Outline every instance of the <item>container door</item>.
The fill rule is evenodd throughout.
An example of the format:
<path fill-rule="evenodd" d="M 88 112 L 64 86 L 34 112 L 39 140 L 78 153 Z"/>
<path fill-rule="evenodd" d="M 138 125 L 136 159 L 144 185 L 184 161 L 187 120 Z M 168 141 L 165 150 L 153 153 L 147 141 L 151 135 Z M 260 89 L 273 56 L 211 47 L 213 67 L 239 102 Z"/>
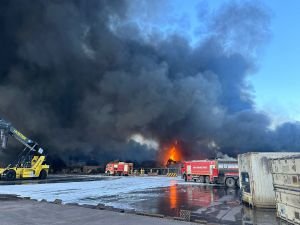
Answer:
<path fill-rule="evenodd" d="M 246 172 L 241 172 L 241 176 L 242 180 L 241 181 L 242 187 L 244 192 L 251 193 L 250 181 L 249 174 Z"/>

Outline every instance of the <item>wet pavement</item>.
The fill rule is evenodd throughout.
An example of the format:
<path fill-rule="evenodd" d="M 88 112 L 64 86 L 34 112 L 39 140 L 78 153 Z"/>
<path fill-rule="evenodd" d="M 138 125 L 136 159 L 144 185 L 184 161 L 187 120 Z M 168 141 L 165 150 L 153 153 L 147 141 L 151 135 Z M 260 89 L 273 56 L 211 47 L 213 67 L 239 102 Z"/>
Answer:
<path fill-rule="evenodd" d="M 193 221 L 197 219 L 212 223 L 234 225 L 240 224 L 247 225 L 276 225 L 285 224 L 276 218 L 275 209 L 251 209 L 241 203 L 239 190 L 235 189 L 229 189 L 222 186 L 212 185 L 208 185 L 197 183 L 187 183 L 179 178 L 155 177 L 121 177 L 85 176 L 78 176 L 49 177 L 46 184 L 35 185 L 37 181 L 18 181 L 22 184 L 34 184 L 32 185 L 17 185 L 14 187 L 0 186 L 0 190 L 6 188 L 12 193 L 19 191 L 19 196 L 30 196 L 35 199 L 45 198 L 53 201 L 56 198 L 61 198 L 65 203 L 72 202 L 76 202 L 80 204 L 89 204 L 93 205 L 102 204 L 121 209 L 157 214 L 173 217 L 180 217 L 183 213 L 187 213 Z M 16 191 L 12 190 L 16 187 Z"/>
<path fill-rule="evenodd" d="M 0 224 L 3 225 L 66 225 L 97 225 L 101 224 L 114 225 L 154 225 L 196 225 L 195 223 L 172 220 L 168 218 L 161 218 L 146 216 L 144 216 L 128 213 L 117 212 L 109 210 L 98 210 L 85 207 L 81 207 L 74 205 L 63 205 L 44 202 L 39 202 L 31 200 L 18 198 L 11 196 L 0 196 Z"/>
<path fill-rule="evenodd" d="M 191 183 L 185 184 L 178 183 L 168 187 L 150 189 L 146 191 L 136 192 L 115 196 L 108 196 L 102 199 L 103 203 L 108 204 L 113 201 L 123 205 L 128 204 L 127 208 L 131 208 L 137 211 L 147 212 L 161 214 L 174 217 L 180 217 L 180 210 L 188 210 L 191 214 L 191 220 L 201 220 L 213 223 L 233 225 L 241 224 L 246 225 L 276 225 L 282 224 L 281 221 L 276 218 L 276 213 L 274 209 L 252 209 L 240 203 L 240 192 L 236 189 L 230 189 L 219 186 L 196 184 Z"/>

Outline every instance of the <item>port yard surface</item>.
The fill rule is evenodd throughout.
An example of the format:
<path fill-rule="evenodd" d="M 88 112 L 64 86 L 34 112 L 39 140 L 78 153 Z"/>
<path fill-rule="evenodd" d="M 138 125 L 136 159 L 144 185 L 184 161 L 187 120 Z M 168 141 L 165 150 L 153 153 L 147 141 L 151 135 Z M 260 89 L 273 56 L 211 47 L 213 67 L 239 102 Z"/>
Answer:
<path fill-rule="evenodd" d="M 16 225 L 33 224 L 52 225 L 56 224 L 63 225 L 70 225 L 68 224 L 77 225 L 97 225 L 101 224 L 120 225 L 139 225 L 143 224 L 148 225 L 159 225 L 194 224 L 194 223 L 178 221 L 162 218 L 158 218 L 133 214 L 123 213 L 105 210 L 99 210 L 69 205 L 62 205 L 44 202 L 39 202 L 26 199 L 19 199 L 12 196 L 2 196 L 0 198 L 0 211 L 1 209 L 0 217 L 1 225 Z M 37 216 L 33 216 L 33 212 L 35 212 Z"/>
<path fill-rule="evenodd" d="M 30 180 L 8 184 L 1 182 L 0 188 L 0 223 L 5 225 L 16 224 L 105 224 L 117 225 L 154 224 L 161 225 L 170 224 L 226 224 L 230 225 L 249 224 L 280 225 L 280 221 L 276 218 L 274 210 L 252 210 L 240 203 L 239 190 L 225 188 L 221 186 L 185 182 L 179 177 L 117 177 L 93 176 L 66 176 L 62 175 L 50 177 L 42 183 Z M 180 217 L 181 210 L 187 210 L 190 214 L 190 220 L 195 223 L 184 221 Z"/>

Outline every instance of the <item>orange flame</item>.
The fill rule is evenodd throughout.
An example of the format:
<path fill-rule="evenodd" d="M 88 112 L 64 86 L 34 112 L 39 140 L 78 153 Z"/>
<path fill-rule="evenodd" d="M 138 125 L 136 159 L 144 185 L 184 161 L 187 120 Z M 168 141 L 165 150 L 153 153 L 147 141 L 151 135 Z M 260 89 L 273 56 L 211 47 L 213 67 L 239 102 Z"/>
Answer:
<path fill-rule="evenodd" d="M 164 162 L 166 163 L 169 161 L 167 160 L 177 161 L 181 161 L 182 157 L 180 149 L 177 141 L 175 141 L 175 143 L 168 148 L 165 152 Z"/>
<path fill-rule="evenodd" d="M 174 160 L 172 161 L 177 161 L 179 157 L 178 156 L 178 152 L 175 146 L 172 146 L 170 150 L 169 149 L 170 153 L 169 159 Z"/>

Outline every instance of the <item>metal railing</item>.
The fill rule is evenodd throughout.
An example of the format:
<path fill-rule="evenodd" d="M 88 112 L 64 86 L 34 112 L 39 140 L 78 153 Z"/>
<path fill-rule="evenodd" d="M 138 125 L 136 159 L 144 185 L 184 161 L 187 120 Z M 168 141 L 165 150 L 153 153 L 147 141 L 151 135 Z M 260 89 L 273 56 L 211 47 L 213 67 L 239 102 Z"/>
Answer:
<path fill-rule="evenodd" d="M 181 175 L 181 171 L 180 168 L 141 168 L 139 169 L 135 169 L 134 172 L 137 176 L 139 174 L 158 175 L 165 175 L 172 174 Z"/>

